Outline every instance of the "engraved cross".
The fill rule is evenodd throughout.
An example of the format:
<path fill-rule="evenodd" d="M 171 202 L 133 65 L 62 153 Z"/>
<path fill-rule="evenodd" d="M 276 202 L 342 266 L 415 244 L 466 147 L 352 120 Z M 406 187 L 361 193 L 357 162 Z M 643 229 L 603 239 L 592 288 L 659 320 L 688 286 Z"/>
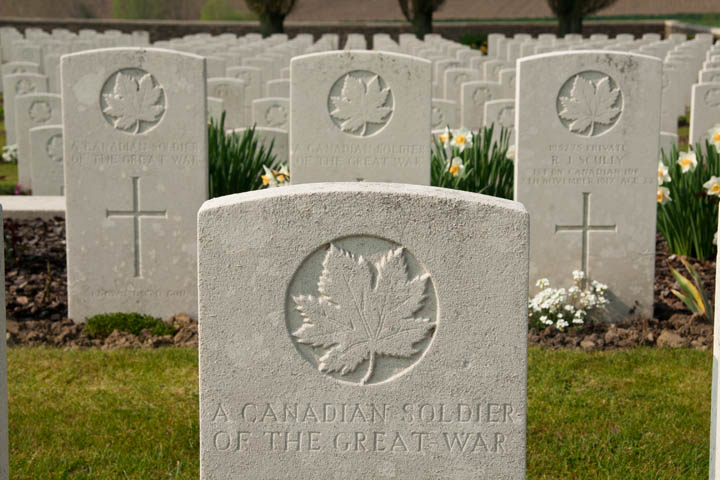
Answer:
<path fill-rule="evenodd" d="M 129 211 L 124 211 L 106 210 L 106 218 L 115 217 L 129 217 L 133 219 L 134 239 L 134 277 L 141 277 L 141 254 L 140 250 L 141 246 L 140 217 L 159 217 L 166 218 L 167 214 L 167 210 L 157 211 L 142 211 L 139 207 L 139 183 L 140 177 L 131 177 L 133 188 L 133 208 Z"/>
<path fill-rule="evenodd" d="M 582 232 L 581 263 L 581 267 L 586 279 L 590 277 L 589 272 L 589 232 L 594 231 L 617 232 L 617 225 L 590 225 L 590 192 L 583 192 L 583 218 L 582 225 L 555 225 L 555 233 L 562 232 Z"/>

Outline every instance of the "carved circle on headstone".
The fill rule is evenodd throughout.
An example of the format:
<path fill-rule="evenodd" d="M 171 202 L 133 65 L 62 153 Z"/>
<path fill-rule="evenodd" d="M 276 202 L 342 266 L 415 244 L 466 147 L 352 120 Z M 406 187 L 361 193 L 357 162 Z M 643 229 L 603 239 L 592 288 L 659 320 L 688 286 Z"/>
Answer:
<path fill-rule="evenodd" d="M 710 88 L 705 94 L 704 99 L 706 104 L 710 107 L 714 108 L 720 106 L 720 88 Z"/>
<path fill-rule="evenodd" d="M 62 162 L 63 158 L 63 145 L 62 134 L 55 134 L 49 138 L 46 144 L 46 151 L 50 159 L 58 162 Z"/>
<path fill-rule="evenodd" d="M 438 301 L 433 280 L 422 264 L 407 249 L 392 241 L 373 236 L 358 235 L 340 238 L 318 248 L 303 261 L 290 282 L 285 299 L 285 319 L 289 336 L 300 356 L 311 365 L 313 369 L 340 382 L 357 385 L 369 385 L 391 381 L 407 373 L 420 362 L 432 343 L 438 325 Z"/>
<path fill-rule="evenodd" d="M 479 87 L 474 90 L 472 95 L 472 99 L 473 103 L 477 106 L 482 106 L 488 101 L 492 100 L 492 93 L 488 87 Z"/>
<path fill-rule="evenodd" d="M 585 137 L 599 136 L 609 131 L 616 125 L 623 111 L 623 94 L 613 78 L 606 74 L 598 71 L 583 71 L 569 78 L 563 85 L 557 95 L 556 106 L 559 120 L 569 131 L 577 135 Z"/>
<path fill-rule="evenodd" d="M 464 82 L 468 81 L 468 75 L 463 73 L 461 73 L 456 76 L 454 80 L 454 83 L 456 87 L 460 87 Z"/>
<path fill-rule="evenodd" d="M 271 104 L 267 109 L 265 113 L 265 119 L 268 126 L 276 128 L 283 127 L 287 126 L 288 117 L 288 113 L 286 107 L 282 105 L 276 104 Z"/>
<path fill-rule="evenodd" d="M 24 78 L 18 81 L 15 86 L 15 91 L 17 95 L 23 95 L 31 93 L 36 91 L 36 85 L 28 79 Z"/>
<path fill-rule="evenodd" d="M 166 110 L 166 100 L 164 90 L 152 74 L 137 68 L 126 68 L 117 71 L 108 77 L 102 88 L 100 98 L 100 107 L 106 121 L 116 129 L 129 134 L 143 134 L 153 129 L 160 123 Z"/>
<path fill-rule="evenodd" d="M 41 124 L 47 122 L 51 118 L 52 114 L 52 110 L 50 105 L 47 101 L 43 100 L 38 100 L 32 102 L 27 113 L 34 124 Z"/>
<path fill-rule="evenodd" d="M 513 128 L 515 121 L 515 107 L 507 106 L 502 108 L 498 111 L 497 118 L 497 123 L 507 128 Z"/>
<path fill-rule="evenodd" d="M 391 120 L 394 109 L 394 97 L 390 88 L 378 74 L 363 70 L 355 70 L 342 75 L 333 85 L 330 90 L 327 103 L 330 118 L 336 127 L 347 134 L 360 137 L 364 137 L 376 134 L 382 130 Z"/>

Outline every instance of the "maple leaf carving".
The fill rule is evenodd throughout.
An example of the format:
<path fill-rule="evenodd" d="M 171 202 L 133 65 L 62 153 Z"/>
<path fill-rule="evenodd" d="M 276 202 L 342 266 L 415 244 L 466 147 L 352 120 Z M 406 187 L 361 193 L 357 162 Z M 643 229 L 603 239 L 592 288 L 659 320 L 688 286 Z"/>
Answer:
<path fill-rule="evenodd" d="M 49 158 L 60 163 L 63 159 L 63 144 L 62 135 L 56 134 L 50 138 L 47 144 L 46 148 Z"/>
<path fill-rule="evenodd" d="M 327 349 L 319 360 L 319 370 L 323 372 L 339 372 L 342 376 L 351 373 L 364 361 L 368 361 L 367 371 L 359 384 L 365 384 L 372 378 L 378 356 L 409 358 L 418 353 L 414 345 L 423 340 L 436 325 L 426 318 L 416 318 L 417 314 L 424 306 L 429 275 L 425 274 L 409 279 L 403 247 L 388 251 L 374 264 L 361 256 L 356 256 L 331 244 L 323 262 L 323 269 L 318 282 L 319 296 L 297 296 L 292 298 L 303 319 L 303 325 L 292 334 L 302 343 L 317 348 Z"/>
<path fill-rule="evenodd" d="M 119 72 L 116 77 L 113 93 L 102 95 L 107 105 L 103 112 L 108 115 L 115 118 L 114 127 L 119 129 L 139 133 L 140 122 L 155 122 L 164 111 L 164 106 L 160 104 L 162 89 L 154 85 L 150 74 L 143 75 L 139 81 L 128 75 Z"/>
<path fill-rule="evenodd" d="M 392 108 L 386 105 L 390 92 L 389 88 L 381 88 L 379 76 L 375 75 L 366 82 L 362 79 L 348 74 L 345 78 L 340 97 L 330 97 L 335 108 L 330 114 L 335 118 L 342 121 L 340 127 L 342 131 L 350 133 L 359 132 L 360 137 L 365 135 L 368 123 L 384 123 L 388 116 L 392 112 Z"/>
<path fill-rule="evenodd" d="M 15 90 L 17 95 L 23 95 L 32 93 L 36 91 L 36 87 L 30 80 L 26 79 L 21 79 L 16 83 Z"/>
<path fill-rule="evenodd" d="M 559 113 L 560 117 L 571 122 L 569 126 L 570 131 L 580 134 L 587 132 L 587 136 L 593 136 L 596 124 L 609 124 L 620 114 L 621 109 L 615 105 L 620 93 L 619 89 L 611 90 L 610 80 L 607 76 L 594 82 L 577 75 L 573 83 L 570 97 L 561 97 L 560 102 L 564 109 Z"/>
<path fill-rule="evenodd" d="M 287 122 L 288 114 L 287 109 L 282 105 L 274 104 L 267 109 L 265 116 L 267 124 L 272 127 L 282 127 L 286 126 Z"/>
<path fill-rule="evenodd" d="M 29 116 L 34 123 L 41 123 L 45 122 L 51 118 L 52 112 L 50 105 L 45 101 L 37 101 L 33 102 L 28 112 Z"/>

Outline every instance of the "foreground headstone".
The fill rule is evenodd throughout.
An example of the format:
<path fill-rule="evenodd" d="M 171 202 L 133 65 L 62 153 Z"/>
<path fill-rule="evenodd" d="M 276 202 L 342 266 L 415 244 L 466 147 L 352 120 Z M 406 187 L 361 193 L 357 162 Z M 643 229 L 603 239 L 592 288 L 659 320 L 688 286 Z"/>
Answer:
<path fill-rule="evenodd" d="M 717 474 L 720 474 L 720 457 L 718 450 L 720 447 L 720 410 L 718 407 L 720 388 L 720 289 L 716 287 L 715 295 L 713 358 L 711 401 L 710 453 L 709 480 L 717 480 Z M 720 278 L 720 269 L 716 269 L 716 286 Z M 717 261 L 720 261 L 720 253 L 719 251 Z"/>
<path fill-rule="evenodd" d="M 9 480 L 9 458 L 8 401 L 7 370 L 7 362 L 6 339 L 4 334 L 0 340 L 0 480 Z M 4 242 L 0 247 L 0 284 L 2 284 L 2 289 L 0 289 L 0 304 L 5 306 L 5 281 L 4 248 Z M 6 309 L 2 308 L 0 314 L 0 331 L 5 332 L 6 326 Z M 3 215 L 2 205 L 0 205 L 0 233 L 4 236 L 2 223 Z"/>
<path fill-rule="evenodd" d="M 430 184 L 430 147 L 427 140 L 431 132 L 431 89 L 432 63 L 426 60 L 394 53 L 350 51 L 312 54 L 293 58 L 291 65 L 290 157 L 292 180 L 294 184 L 327 181 L 380 181 L 425 184 Z"/>
<path fill-rule="evenodd" d="M 208 194 L 207 126 L 204 58 L 194 55 L 151 49 L 122 48 L 90 51 L 64 56 L 62 60 L 63 116 L 67 214 L 67 247 L 69 314 L 77 322 L 97 313 L 118 312 L 138 312 L 166 318 L 178 312 L 196 315 L 196 214 Z"/>
<path fill-rule="evenodd" d="M 247 478 L 265 480 L 291 477 L 316 480 L 392 478 L 402 480 L 449 477 L 459 479 L 525 479 L 525 432 L 526 416 L 528 216 L 518 203 L 469 193 L 420 186 L 355 182 L 293 186 L 218 198 L 205 203 L 199 214 L 200 368 L 200 435 L 201 479 Z M 286 221 L 277 222 L 278 211 Z"/>
<path fill-rule="evenodd" d="M 63 141 L 61 125 L 47 125 L 33 128 L 29 130 L 32 180 L 33 195 L 64 195 Z"/>
<path fill-rule="evenodd" d="M 43 93 L 35 93 L 15 97 L 15 112 L 16 140 L 18 148 L 18 183 L 22 185 L 24 190 L 32 189 L 32 165 L 31 150 L 30 129 L 45 125 L 60 124 L 62 120 L 61 96 L 57 94 Z"/>
<path fill-rule="evenodd" d="M 661 98 L 662 64 L 659 59 L 642 55 L 589 51 L 545 54 L 518 60 L 519 76 L 515 199 L 526 205 L 531 217 L 531 281 L 547 277 L 553 285 L 568 285 L 573 270 L 583 270 L 589 278 L 607 284 L 611 293 L 610 313 L 614 320 L 626 320 L 631 312 L 650 317 L 653 312 L 653 281 L 654 277 L 657 168 Z"/>

